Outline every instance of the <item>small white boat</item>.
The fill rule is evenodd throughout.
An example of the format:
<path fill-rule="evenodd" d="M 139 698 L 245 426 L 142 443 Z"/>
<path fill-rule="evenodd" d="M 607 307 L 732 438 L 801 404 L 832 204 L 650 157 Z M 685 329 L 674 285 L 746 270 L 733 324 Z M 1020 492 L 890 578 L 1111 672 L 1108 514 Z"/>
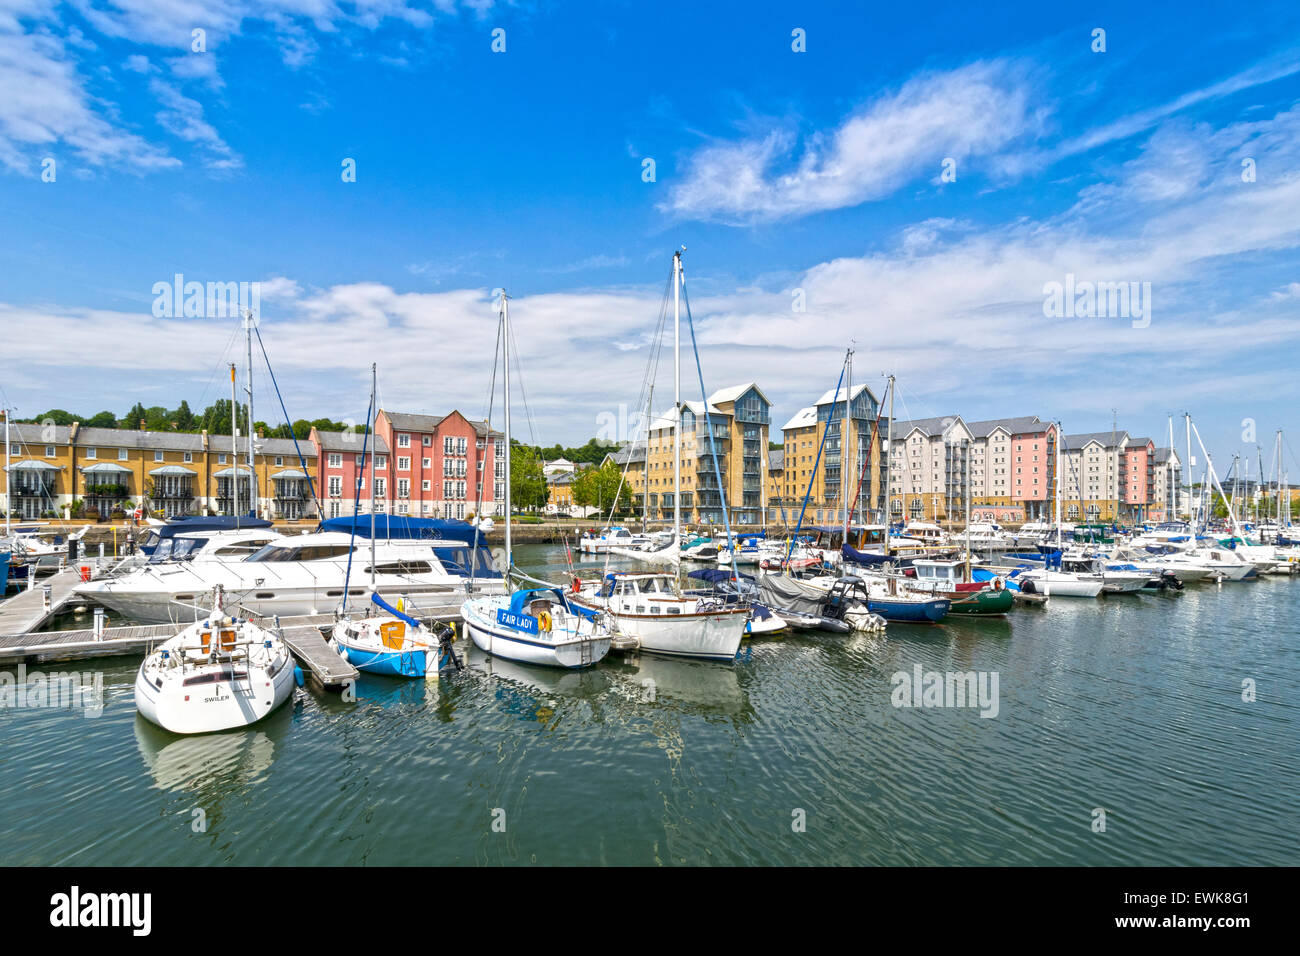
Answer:
<path fill-rule="evenodd" d="M 632 548 L 642 545 L 647 540 L 642 536 L 635 535 L 625 527 L 607 527 L 598 532 L 588 531 L 583 533 L 579 539 L 579 548 L 582 553 L 589 554 L 603 554 L 614 548 Z"/>
<path fill-rule="evenodd" d="M 222 609 L 221 589 L 216 589 L 211 614 L 161 644 L 146 657 L 139 670 L 135 686 L 135 702 L 141 716 L 171 732 L 181 734 L 210 733 L 254 724 L 290 698 L 295 682 L 295 668 L 289 650 L 277 635 L 245 619 L 229 617 Z"/>
<path fill-rule="evenodd" d="M 1048 596 L 1095 598 L 1101 594 L 1104 584 L 1104 580 L 1101 574 L 1087 573 L 1082 574 L 1069 571 L 1035 568 L 1019 572 L 1013 579 L 1022 592 L 1042 594 Z"/>
<path fill-rule="evenodd" d="M 510 595 L 479 598 L 465 601 L 461 609 L 465 627 L 476 646 L 490 655 L 531 664 L 567 668 L 588 667 L 602 660 L 609 653 L 611 636 L 608 624 L 596 613 L 571 603 L 560 588 L 533 588 L 519 590 Z"/>

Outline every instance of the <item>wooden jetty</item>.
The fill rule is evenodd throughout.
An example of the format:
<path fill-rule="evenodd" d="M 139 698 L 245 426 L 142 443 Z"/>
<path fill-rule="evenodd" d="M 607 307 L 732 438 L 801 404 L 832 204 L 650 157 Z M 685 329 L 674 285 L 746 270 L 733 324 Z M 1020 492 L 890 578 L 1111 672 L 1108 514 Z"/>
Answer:
<path fill-rule="evenodd" d="M 151 647 L 175 634 L 185 623 L 105 627 L 97 639 L 94 629 L 84 629 L 30 633 L 0 634 L 0 665 L 82 660 L 118 656 L 144 656 Z M 329 648 L 324 629 L 334 622 L 334 616 L 327 614 L 282 618 L 279 622 L 282 639 L 319 689 L 339 689 L 359 676 L 358 671 Z M 434 621 L 448 622 L 459 619 L 459 605 L 445 605 L 420 610 L 417 615 L 427 623 Z M 257 624 L 275 631 L 275 620 L 268 618 L 258 618 Z"/>
<path fill-rule="evenodd" d="M 81 581 L 80 573 L 76 565 L 52 575 L 0 603 L 0 634 L 24 634 L 38 629 L 67 604 L 73 598 L 73 590 Z M 51 588 L 50 607 L 45 608 L 44 587 Z"/>

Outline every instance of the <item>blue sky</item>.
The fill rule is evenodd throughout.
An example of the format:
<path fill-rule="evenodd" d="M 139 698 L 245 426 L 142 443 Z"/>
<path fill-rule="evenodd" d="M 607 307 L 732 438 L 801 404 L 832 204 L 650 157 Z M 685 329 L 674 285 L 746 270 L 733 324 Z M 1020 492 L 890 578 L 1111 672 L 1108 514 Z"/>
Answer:
<path fill-rule="evenodd" d="M 1220 460 L 1243 448 L 1243 420 L 1252 419 L 1268 460 L 1275 427 L 1295 428 L 1300 326 L 1300 9 L 1294 4 L 1006 4 L 991 12 L 976 5 L 519 3 L 292 0 L 0 0 L 0 297 L 6 400 L 27 415 L 55 406 L 90 412 L 218 398 L 232 330 L 229 319 L 154 317 L 152 286 L 171 279 L 261 282 L 262 328 L 293 416 L 361 416 L 370 361 L 378 361 L 385 404 L 421 411 L 484 411 L 493 343 L 492 288 L 510 288 L 531 414 L 538 439 L 579 443 L 597 431 L 598 416 L 636 401 L 672 250 L 683 243 L 707 386 L 757 379 L 772 400 L 778 424 L 834 383 L 845 346 L 855 343 L 857 381 L 899 375 L 900 416 L 1041 414 L 1076 432 L 1119 427 L 1160 439 L 1168 414 L 1191 410 Z M 1151 324 L 1139 328 L 1123 317 L 1047 318 L 1043 287 L 1070 274 L 1083 281 L 1152 283 Z M 343 159 L 356 160 L 356 182 L 341 181 Z M 806 52 L 792 51 L 793 29 L 806 31 Z M 505 53 L 492 52 L 493 29 L 505 30 Z M 55 182 L 42 181 L 43 160 L 55 160 Z M 655 182 L 642 181 L 644 159 L 655 160 Z M 1093 52 L 1094 29 L 1105 29 L 1105 52 Z M 793 290 L 802 288 L 806 312 L 792 310 Z M 193 51 L 193 29 L 205 30 L 205 50 Z"/>

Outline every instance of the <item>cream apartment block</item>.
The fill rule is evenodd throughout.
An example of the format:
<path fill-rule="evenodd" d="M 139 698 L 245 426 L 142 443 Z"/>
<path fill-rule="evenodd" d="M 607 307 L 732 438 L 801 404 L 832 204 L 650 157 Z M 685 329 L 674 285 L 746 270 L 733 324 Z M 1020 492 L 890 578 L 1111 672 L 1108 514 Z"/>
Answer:
<path fill-rule="evenodd" d="M 891 518 L 898 519 L 905 515 L 910 520 L 955 520 L 964 516 L 971 490 L 970 467 L 974 435 L 960 416 L 893 422 L 889 452 L 891 501 Z"/>

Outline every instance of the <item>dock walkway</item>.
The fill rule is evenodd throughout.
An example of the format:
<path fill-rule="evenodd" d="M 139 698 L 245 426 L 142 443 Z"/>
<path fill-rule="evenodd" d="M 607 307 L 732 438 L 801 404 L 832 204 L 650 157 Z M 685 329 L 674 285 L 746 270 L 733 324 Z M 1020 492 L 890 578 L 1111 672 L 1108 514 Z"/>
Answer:
<path fill-rule="evenodd" d="M 73 588 L 82 581 L 77 567 L 73 566 L 37 582 L 33 588 L 24 590 L 0 603 L 0 634 L 24 634 L 38 629 L 73 598 Z M 50 608 L 45 608 L 44 587 L 51 587 Z"/>

